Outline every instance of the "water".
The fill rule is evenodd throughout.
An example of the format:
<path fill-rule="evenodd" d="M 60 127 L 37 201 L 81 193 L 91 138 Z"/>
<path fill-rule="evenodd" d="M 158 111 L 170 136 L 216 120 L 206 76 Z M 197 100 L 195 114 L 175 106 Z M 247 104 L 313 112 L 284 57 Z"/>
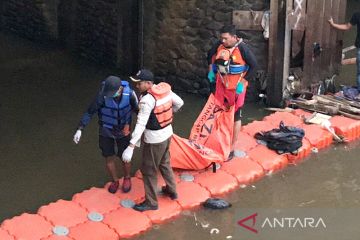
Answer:
<path fill-rule="evenodd" d="M 1 161 L 0 174 L 0 221 L 25 212 L 35 212 L 42 205 L 61 199 L 71 199 L 73 194 L 93 186 L 103 186 L 109 179 L 105 168 L 105 164 L 98 147 L 97 115 L 83 132 L 79 145 L 73 143 L 72 138 L 80 118 L 95 95 L 100 85 L 100 81 L 110 74 L 114 74 L 114 70 L 96 66 L 90 63 L 76 60 L 68 53 L 52 47 L 42 47 L 17 37 L 0 34 L 0 40 L 1 53 L 0 60 L 0 70 L 2 74 L 0 84 L 0 110 L 1 116 L 0 129 L 1 133 L 0 142 Z M 205 103 L 206 99 L 191 95 L 184 95 L 180 93 L 186 103 L 180 114 L 176 114 L 174 128 L 175 132 L 184 137 L 188 136 L 193 122 Z M 138 168 L 140 157 L 138 152 L 135 156 L 133 172 Z M 253 108 L 254 113 L 264 111 Z"/>
<path fill-rule="evenodd" d="M 1 74 L 0 89 L 0 190 L 0 221 L 25 212 L 34 213 L 41 206 L 60 199 L 70 200 L 73 194 L 94 186 L 103 186 L 109 179 L 105 170 L 104 162 L 98 149 L 97 122 L 95 118 L 84 132 L 79 146 L 72 143 L 72 137 L 80 117 L 96 93 L 101 80 L 110 74 L 116 74 L 116 71 L 78 60 L 65 51 L 51 46 L 44 47 L 13 36 L 0 34 L 0 70 Z M 154 226 L 152 230 L 134 239 L 231 239 L 240 239 L 236 233 L 238 214 L 242 209 L 257 208 L 271 209 L 304 208 L 359 209 L 360 205 L 359 142 L 346 145 L 338 145 L 311 155 L 305 162 L 297 166 L 290 166 L 283 171 L 263 179 L 244 189 L 238 190 L 225 197 L 234 205 L 230 209 L 219 211 L 202 210 L 184 212 L 182 216 L 166 224 Z M 174 130 L 180 135 L 186 137 L 196 117 L 206 101 L 200 97 L 179 93 L 185 100 L 184 109 L 175 116 Z M 266 114 L 259 104 L 248 104 L 244 110 L 244 122 L 260 119 Z M 344 67 L 338 80 L 345 84 L 355 81 L 355 65 Z M 354 27 L 352 32 L 346 33 L 345 47 L 353 43 Z M 358 236 L 357 232 L 349 232 L 343 235 L 355 240 Z M 140 158 L 138 152 L 134 158 L 134 172 L 138 166 Z M 219 234 L 214 230 L 210 233 L 211 228 L 218 228 Z M 295 237 L 291 235 L 285 235 L 286 239 Z"/>

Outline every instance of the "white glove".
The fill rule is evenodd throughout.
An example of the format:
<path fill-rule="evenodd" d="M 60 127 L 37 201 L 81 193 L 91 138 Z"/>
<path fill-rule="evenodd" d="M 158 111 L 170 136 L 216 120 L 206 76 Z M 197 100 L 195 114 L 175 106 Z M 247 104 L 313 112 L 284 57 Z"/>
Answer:
<path fill-rule="evenodd" d="M 82 131 L 81 130 L 77 130 L 73 138 L 73 140 L 77 145 L 79 143 L 82 133 Z"/>
<path fill-rule="evenodd" d="M 130 163 L 133 155 L 134 148 L 130 146 L 128 146 L 124 151 L 122 155 L 122 158 L 123 162 L 129 163 L 129 161 Z"/>

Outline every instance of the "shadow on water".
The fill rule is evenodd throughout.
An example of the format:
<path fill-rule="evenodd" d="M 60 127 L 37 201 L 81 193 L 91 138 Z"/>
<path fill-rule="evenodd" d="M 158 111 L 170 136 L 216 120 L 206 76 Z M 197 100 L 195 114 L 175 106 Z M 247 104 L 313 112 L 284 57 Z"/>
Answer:
<path fill-rule="evenodd" d="M 42 205 L 61 199 L 71 199 L 72 195 L 94 186 L 102 187 L 109 179 L 105 170 L 104 162 L 98 149 L 97 122 L 96 117 L 85 130 L 79 145 L 73 144 L 72 137 L 77 124 L 83 112 L 96 93 L 101 80 L 115 71 L 75 59 L 63 50 L 38 46 L 16 37 L 0 34 L 0 70 L 1 74 L 0 87 L 0 199 L 0 221 L 25 212 L 35 212 Z M 326 149 L 317 154 L 313 154 L 303 163 L 298 166 L 291 166 L 281 172 L 265 178 L 251 186 L 234 192 L 225 197 L 233 204 L 232 208 L 222 211 L 185 211 L 182 217 L 163 225 L 158 226 L 135 239 L 224 239 L 228 236 L 238 239 L 234 234 L 235 224 L 238 219 L 238 213 L 243 208 L 360 208 L 360 180 L 359 142 L 347 145 L 340 145 Z M 184 109 L 175 116 L 174 130 L 182 137 L 188 136 L 192 124 L 205 103 L 205 99 L 179 93 L 185 100 Z M 248 104 L 244 110 L 244 122 L 260 119 L 266 114 L 259 104 Z M 133 171 L 137 168 L 141 159 L 136 152 Z M 210 228 L 219 228 L 219 234 L 210 234 Z M 359 233 L 354 232 L 347 235 L 354 240 Z M 287 239 L 295 237 L 287 235 Z"/>

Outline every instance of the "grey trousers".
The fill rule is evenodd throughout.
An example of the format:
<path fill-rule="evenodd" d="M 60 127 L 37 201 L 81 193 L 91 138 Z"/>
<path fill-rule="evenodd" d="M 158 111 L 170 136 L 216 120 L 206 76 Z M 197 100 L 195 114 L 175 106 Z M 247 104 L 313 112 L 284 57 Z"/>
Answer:
<path fill-rule="evenodd" d="M 170 156 L 169 149 L 171 138 L 170 138 L 160 143 L 155 144 L 143 143 L 143 147 L 141 172 L 143 176 L 143 180 L 145 192 L 146 203 L 152 206 L 158 206 L 157 197 L 157 190 L 158 192 L 157 183 L 158 182 L 157 175 L 158 170 L 159 170 L 166 183 L 168 190 L 173 193 L 176 193 L 176 184 L 173 171 L 170 164 Z"/>

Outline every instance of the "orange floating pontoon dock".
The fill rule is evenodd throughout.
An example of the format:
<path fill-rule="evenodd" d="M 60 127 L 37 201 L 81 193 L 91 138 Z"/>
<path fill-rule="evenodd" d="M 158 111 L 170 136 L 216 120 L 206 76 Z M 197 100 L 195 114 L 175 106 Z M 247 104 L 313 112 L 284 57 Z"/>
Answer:
<path fill-rule="evenodd" d="M 183 210 L 197 207 L 208 198 L 221 195 L 257 181 L 267 174 L 284 169 L 287 165 L 300 163 L 303 159 L 311 154 L 313 149 L 321 149 L 332 145 L 332 135 L 317 125 L 304 125 L 300 116 L 310 114 L 301 110 L 297 110 L 291 113 L 285 112 L 277 112 L 266 117 L 261 121 L 255 121 L 243 127 L 236 146 L 235 158 L 231 161 L 218 164 L 216 173 L 212 173 L 212 168 L 198 171 L 175 171 L 179 198 L 173 201 L 163 196 L 159 196 L 159 210 L 154 211 L 138 212 L 132 209 L 133 204 L 142 201 L 144 196 L 144 191 L 140 172 L 132 178 L 133 187 L 130 193 L 124 194 L 119 191 L 115 194 L 111 194 L 104 188 L 93 188 L 74 195 L 71 201 L 60 200 L 40 208 L 36 214 L 23 214 L 4 221 L 0 227 L 0 240 L 116 240 L 124 238 L 129 238 L 146 231 L 154 224 L 163 223 L 179 215 Z M 304 142 L 297 155 L 285 154 L 279 155 L 254 139 L 254 133 L 261 131 L 266 131 L 278 126 L 281 120 L 286 124 L 303 128 L 305 132 Z M 343 136 L 352 141 L 360 137 L 360 121 L 355 120 L 340 116 L 336 116 L 329 119 L 336 133 Z M 165 183 L 160 177 L 158 182 L 160 187 Z"/>

